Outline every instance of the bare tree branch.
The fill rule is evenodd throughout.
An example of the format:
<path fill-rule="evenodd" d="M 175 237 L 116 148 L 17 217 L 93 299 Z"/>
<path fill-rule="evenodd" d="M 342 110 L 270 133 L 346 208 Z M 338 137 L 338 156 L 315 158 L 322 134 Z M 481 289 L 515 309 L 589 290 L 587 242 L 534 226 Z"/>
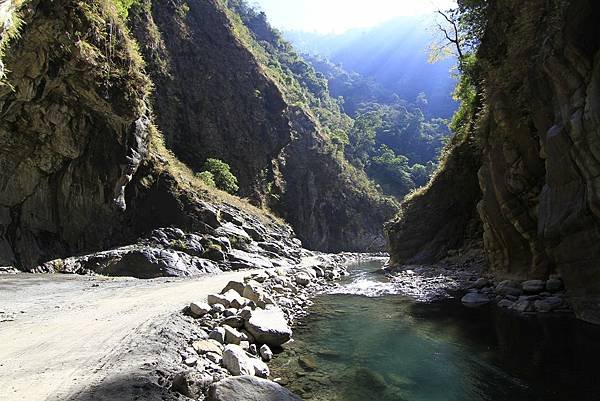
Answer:
<path fill-rule="evenodd" d="M 453 31 L 453 36 L 449 33 L 447 29 L 441 26 L 441 24 L 437 24 L 438 28 L 445 36 L 448 41 L 455 46 L 457 53 L 459 61 L 462 65 L 464 59 L 464 55 L 461 46 L 461 41 L 457 22 L 453 15 L 450 16 L 440 10 L 437 10 L 437 13 L 443 17 L 451 26 Z"/>

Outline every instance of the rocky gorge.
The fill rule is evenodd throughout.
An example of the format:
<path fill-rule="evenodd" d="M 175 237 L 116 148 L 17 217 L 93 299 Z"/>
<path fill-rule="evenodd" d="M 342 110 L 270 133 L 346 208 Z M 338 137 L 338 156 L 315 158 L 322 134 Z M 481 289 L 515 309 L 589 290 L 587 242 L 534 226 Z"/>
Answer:
<path fill-rule="evenodd" d="M 0 0 L 0 325 L 0 339 L 8 344 L 0 365 L 0 377 L 11 378 L 0 400 L 14 401 L 40 378 L 40 399 L 113 401 L 117 399 L 200 400 L 447 401 L 594 400 L 599 389 L 592 372 L 600 352 L 597 328 L 583 322 L 600 323 L 600 229 L 597 203 L 600 64 L 599 5 L 591 0 L 458 1 L 458 14 L 474 17 L 458 27 L 476 30 L 468 58 L 458 60 L 461 79 L 457 91 L 469 87 L 456 118 L 463 119 L 441 154 L 437 170 L 425 186 L 414 190 L 401 201 L 387 197 L 365 172 L 376 160 L 350 160 L 345 152 L 354 128 L 343 102 L 330 94 L 327 81 L 270 26 L 265 15 L 237 0 Z M 209 160 L 217 160 L 235 180 L 235 189 L 222 189 L 205 169 Z M 39 349 L 42 358 L 67 362 L 26 374 L 24 358 Z M 64 326 L 75 344 L 78 330 L 85 334 L 76 350 L 60 348 Z M 371 131 L 373 143 L 389 133 L 387 125 Z M 107 347 L 93 360 L 86 355 L 95 345 Z M 409 163 L 392 152 L 392 166 Z M 96 343 L 94 328 L 108 331 Z M 410 104 L 399 102 L 407 115 Z"/>

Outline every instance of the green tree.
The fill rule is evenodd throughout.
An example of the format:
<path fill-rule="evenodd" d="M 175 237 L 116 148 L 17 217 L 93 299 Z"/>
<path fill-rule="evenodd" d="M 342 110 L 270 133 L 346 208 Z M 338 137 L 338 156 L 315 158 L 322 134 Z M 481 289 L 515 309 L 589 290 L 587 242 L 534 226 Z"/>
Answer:
<path fill-rule="evenodd" d="M 208 178 L 209 176 L 203 173 L 211 173 L 213 180 L 216 187 L 229 193 L 234 194 L 239 190 L 238 181 L 234 174 L 232 173 L 229 165 L 221 160 L 210 158 L 208 158 L 203 167 L 203 171 L 200 175 L 204 174 L 204 177 Z"/>

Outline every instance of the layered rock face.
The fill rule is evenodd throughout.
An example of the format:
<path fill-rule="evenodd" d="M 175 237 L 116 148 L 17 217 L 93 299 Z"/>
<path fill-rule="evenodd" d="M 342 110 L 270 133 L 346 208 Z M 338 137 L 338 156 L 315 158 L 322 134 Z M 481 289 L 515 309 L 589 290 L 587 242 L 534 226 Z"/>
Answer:
<path fill-rule="evenodd" d="M 562 2 L 530 1 L 489 2 L 487 27 L 478 54 L 483 75 L 482 88 L 486 105 L 479 118 L 476 136 L 482 154 L 472 166 L 479 166 L 478 177 L 481 194 L 477 209 L 483 224 L 485 250 L 491 274 L 499 278 L 547 278 L 550 273 L 560 273 L 564 279 L 571 302 L 579 318 L 600 323 L 600 232 L 599 193 L 600 89 L 600 5 L 593 1 L 577 0 Z M 398 264 L 412 259 L 416 254 L 400 243 L 420 226 L 416 216 L 409 214 L 390 227 L 389 235 L 394 259 Z M 413 201 L 420 204 L 419 210 L 425 210 L 427 199 L 447 198 L 443 207 L 450 211 L 457 200 L 434 180 L 427 193 Z M 429 253 L 437 259 L 445 253 L 442 240 Z M 474 191 L 458 195 L 462 204 L 472 204 Z M 437 220 L 428 217 L 420 222 L 421 227 L 428 227 Z M 439 176 L 452 173 L 452 163 Z M 463 181 L 458 173 L 451 179 Z"/>
<path fill-rule="evenodd" d="M 490 5 L 488 28 L 479 53 L 484 66 L 489 111 L 481 130 L 484 151 L 483 164 L 479 174 L 483 197 L 478 208 L 483 221 L 485 246 L 492 272 L 502 276 L 542 278 L 555 270 L 563 276 L 573 305 L 580 318 L 600 323 L 600 211 L 599 151 L 600 135 L 600 30 L 597 22 L 600 17 L 600 5 L 592 1 L 578 0 L 567 2 L 506 2 Z M 492 29 L 501 25 L 506 29 Z"/>

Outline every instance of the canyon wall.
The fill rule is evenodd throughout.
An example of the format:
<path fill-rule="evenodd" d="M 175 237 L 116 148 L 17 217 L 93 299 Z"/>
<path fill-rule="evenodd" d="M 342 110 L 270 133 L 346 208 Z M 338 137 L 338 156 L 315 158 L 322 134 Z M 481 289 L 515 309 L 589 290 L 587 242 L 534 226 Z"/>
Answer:
<path fill-rule="evenodd" d="M 505 0 L 488 3 L 487 24 L 477 56 L 482 73 L 480 88 L 483 104 L 474 134 L 481 154 L 475 164 L 481 191 L 477 208 L 483 227 L 484 246 L 490 273 L 499 278 L 545 278 L 551 273 L 561 274 L 568 289 L 568 295 L 579 318 L 600 323 L 600 216 L 599 210 L 600 166 L 600 26 L 597 22 L 600 17 L 600 3 L 588 0 L 556 1 L 534 0 L 525 2 Z M 410 221 L 400 218 L 404 223 L 391 224 L 389 234 L 394 262 L 402 263 L 418 255 L 396 250 L 407 237 L 395 228 Z M 447 198 L 453 204 L 455 197 L 446 197 L 451 190 L 436 184 L 435 179 L 423 198 Z M 439 256 L 443 256 L 444 243 L 456 241 L 452 232 L 434 246 Z M 474 192 L 467 192 L 460 202 L 472 205 Z M 429 227 L 430 218 L 418 222 L 423 226 Z M 475 170 L 463 173 L 472 177 Z M 452 178 L 464 182 L 459 175 Z"/>

